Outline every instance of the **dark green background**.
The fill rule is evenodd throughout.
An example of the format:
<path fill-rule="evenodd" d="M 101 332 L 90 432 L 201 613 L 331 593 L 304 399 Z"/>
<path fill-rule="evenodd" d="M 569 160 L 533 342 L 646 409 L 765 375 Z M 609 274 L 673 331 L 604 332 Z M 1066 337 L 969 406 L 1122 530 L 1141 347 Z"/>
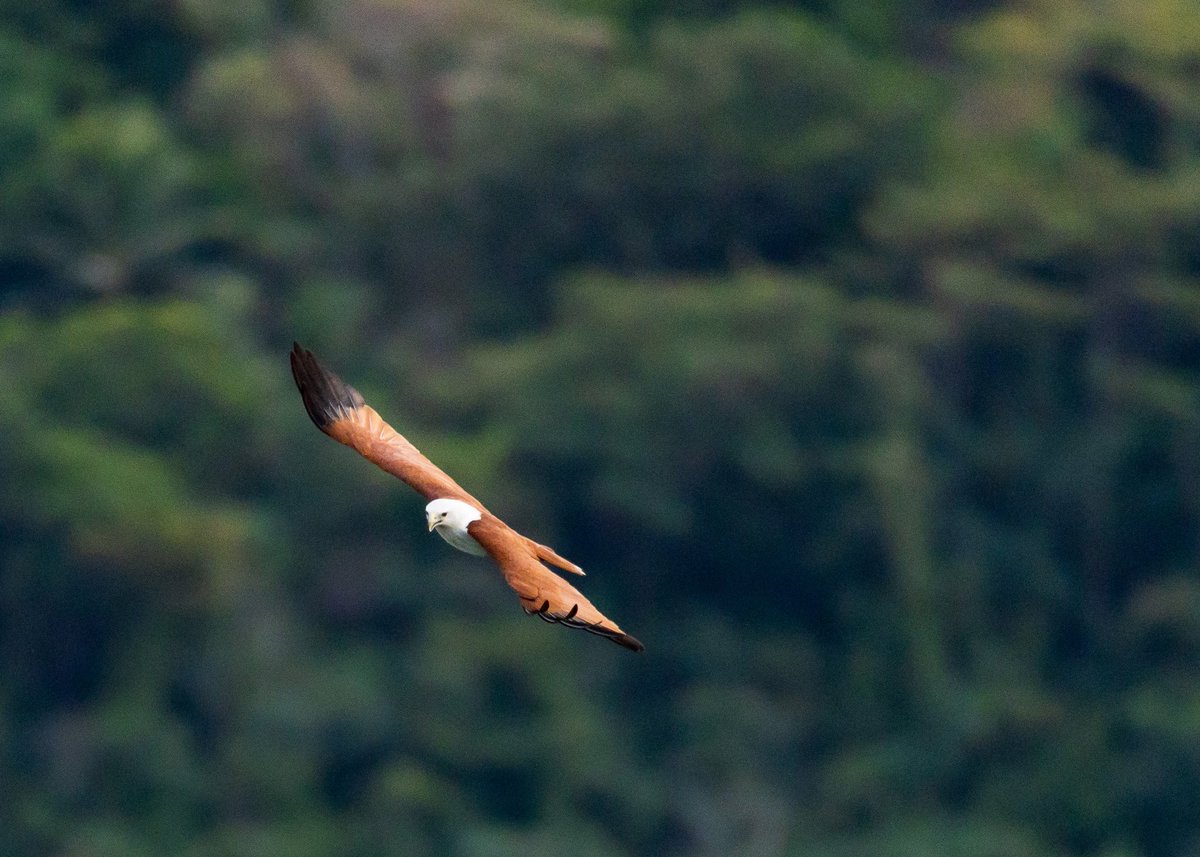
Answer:
<path fill-rule="evenodd" d="M 1 0 L 0 5 L 0 853 L 14 857 L 286 857 L 648 855 L 712 857 L 1196 857 L 1200 840 L 1200 9 L 1185 0 L 1073 2 L 498 0 Z M 497 573 L 425 533 L 421 499 L 313 429 L 290 382 L 285 354 L 301 340 L 494 511 L 590 570 L 583 590 L 649 648 L 644 656 L 524 617 Z"/>

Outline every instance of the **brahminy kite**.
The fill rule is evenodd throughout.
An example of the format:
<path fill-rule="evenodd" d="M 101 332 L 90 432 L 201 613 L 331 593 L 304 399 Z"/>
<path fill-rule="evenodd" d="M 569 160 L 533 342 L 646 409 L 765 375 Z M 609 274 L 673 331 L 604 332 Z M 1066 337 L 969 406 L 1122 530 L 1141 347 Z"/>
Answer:
<path fill-rule="evenodd" d="M 519 534 L 494 515 L 426 457 L 366 403 L 360 393 L 320 365 L 312 353 L 294 344 L 290 357 L 292 372 L 310 418 L 323 433 L 350 447 L 387 472 L 401 479 L 429 501 L 426 507 L 427 526 L 455 548 L 474 555 L 490 555 L 500 569 L 507 584 L 517 593 L 523 610 L 546 621 L 584 630 L 607 638 L 628 649 L 641 652 L 645 646 L 601 613 L 587 598 L 546 566 L 583 576 L 583 570 L 548 547 Z"/>

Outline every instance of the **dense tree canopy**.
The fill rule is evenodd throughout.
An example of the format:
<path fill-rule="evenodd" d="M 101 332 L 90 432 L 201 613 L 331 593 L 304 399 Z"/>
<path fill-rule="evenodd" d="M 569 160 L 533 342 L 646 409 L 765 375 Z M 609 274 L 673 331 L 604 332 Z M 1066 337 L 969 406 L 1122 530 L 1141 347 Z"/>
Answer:
<path fill-rule="evenodd" d="M 0 511 L 0 853 L 86 857 L 158 855 L 785 855 L 915 857 L 1171 857 L 1200 852 L 1195 816 L 1200 774 L 1200 16 L 1189 2 L 721 2 L 710 0 L 266 0 L 0 3 Z M 311 428 L 286 370 L 293 338 L 314 349 L 415 443 L 510 522 L 589 568 L 586 591 L 648 645 L 644 657 L 524 618 L 493 568 L 448 551 L 421 528 L 421 499 Z"/>

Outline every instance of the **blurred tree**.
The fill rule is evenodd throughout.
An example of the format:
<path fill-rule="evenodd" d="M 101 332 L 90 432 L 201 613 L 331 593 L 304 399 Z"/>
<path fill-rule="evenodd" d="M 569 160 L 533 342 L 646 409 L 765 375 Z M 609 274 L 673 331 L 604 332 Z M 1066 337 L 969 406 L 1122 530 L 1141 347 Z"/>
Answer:
<path fill-rule="evenodd" d="M 1110 14 L 1045 4 L 999 12 L 959 36 L 964 66 L 957 106 L 937 133 L 938 153 L 926 183 L 898 189 L 868 216 L 869 233 L 895 261 L 891 279 L 912 284 L 945 317 L 951 334 L 922 353 L 924 371 L 942 398 L 924 432 L 924 449 L 944 451 L 937 478 L 956 504 L 944 510 L 939 546 L 948 570 L 971 575 L 971 586 L 939 585 L 975 594 L 953 633 L 963 637 L 967 683 L 981 690 L 996 680 L 997 641 L 1007 639 L 1009 653 L 1070 690 L 1056 743 L 1069 758 L 1058 758 L 1039 740 L 1020 765 L 1047 765 L 1020 786 L 1023 797 L 1048 808 L 1038 821 L 1062 847 L 1083 853 L 1128 836 L 1157 852 L 1168 835 L 1186 839 L 1184 814 L 1167 808 L 1150 823 L 1133 808 L 1139 800 L 1117 788 L 1131 759 L 1112 732 L 1122 727 L 1104 718 L 1090 732 L 1079 725 L 1099 699 L 1126 686 L 1129 670 L 1119 629 L 1140 585 L 1196 561 L 1195 506 L 1176 469 L 1197 437 L 1197 328 L 1191 287 L 1178 288 L 1179 279 L 1195 275 L 1186 238 L 1197 221 L 1195 156 L 1199 137 L 1192 101 L 1182 94 L 1195 87 L 1189 64 L 1200 47 L 1192 26 L 1161 42 L 1149 35 L 1165 18 L 1197 19 L 1172 2 L 1117 5 Z M 1095 768 L 1081 776 L 1095 791 L 1069 786 L 1050 772 L 1079 771 L 1084 759 Z M 1171 779 L 1158 795 L 1165 809 L 1180 781 Z M 1180 772 L 1186 781 L 1197 775 L 1190 763 Z"/>
<path fill-rule="evenodd" d="M 17 855 L 398 854 L 919 854 L 1171 857 L 1197 851 L 1193 806 L 1200 779 L 1196 568 L 1200 551 L 1200 355 L 1197 13 L 1183 0 L 1078 5 L 991 2 L 798 3 L 337 0 L 19 5 L 0 3 L 0 338 L 0 852 Z M 293 336 L 313 346 L 422 448 L 512 522 L 588 565 L 588 586 L 649 643 L 640 661 L 523 618 L 493 570 L 443 550 L 420 529 L 420 499 L 315 432 L 296 401 L 283 355 Z"/>
<path fill-rule="evenodd" d="M 434 317 L 451 329 L 480 328 L 494 335 L 529 330 L 549 310 L 548 287 L 556 273 L 571 266 L 598 264 L 625 270 L 652 268 L 715 269 L 745 258 L 787 263 L 827 253 L 849 231 L 877 176 L 908 162 L 929 100 L 929 83 L 904 63 L 867 58 L 802 16 L 756 14 L 705 27 L 663 26 L 645 58 L 630 56 L 607 26 L 537 12 L 531 7 L 460 2 L 433 14 L 420 3 L 381 5 L 362 0 L 349 18 L 330 18 L 323 40 L 293 38 L 270 54 L 234 54 L 206 65 L 192 91 L 192 111 L 199 126 L 230 139 L 241 169 L 249 169 L 286 254 L 298 239 L 308 246 L 292 263 L 330 267 L 382 285 L 389 311 L 427 327 Z M 337 222 L 335 232 L 306 228 L 312 222 Z M 380 31 L 404 35 L 381 43 Z"/>

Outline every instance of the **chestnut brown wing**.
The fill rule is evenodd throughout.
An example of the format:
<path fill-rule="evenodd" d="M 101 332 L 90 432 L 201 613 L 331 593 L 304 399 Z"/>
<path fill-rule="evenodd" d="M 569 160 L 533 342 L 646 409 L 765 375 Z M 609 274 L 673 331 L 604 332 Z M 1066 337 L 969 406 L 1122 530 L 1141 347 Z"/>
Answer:
<path fill-rule="evenodd" d="M 630 650 L 639 652 L 644 650 L 644 645 L 603 614 L 583 594 L 540 562 L 536 551 L 530 547 L 531 541 L 510 528 L 493 515 L 485 514 L 483 518 L 469 525 L 468 532 L 479 542 L 498 565 L 507 583 L 517 594 L 525 612 L 537 616 L 545 621 L 583 630 L 605 637 Z"/>
<path fill-rule="evenodd" d="M 445 497 L 462 500 L 485 512 L 485 507 L 448 475 L 435 465 L 401 434 L 396 431 L 372 408 L 366 404 L 360 393 L 321 365 L 312 353 L 294 344 L 290 357 L 292 373 L 309 416 L 320 430 L 336 440 L 352 448 L 382 469 L 400 479 L 429 500 Z"/>

